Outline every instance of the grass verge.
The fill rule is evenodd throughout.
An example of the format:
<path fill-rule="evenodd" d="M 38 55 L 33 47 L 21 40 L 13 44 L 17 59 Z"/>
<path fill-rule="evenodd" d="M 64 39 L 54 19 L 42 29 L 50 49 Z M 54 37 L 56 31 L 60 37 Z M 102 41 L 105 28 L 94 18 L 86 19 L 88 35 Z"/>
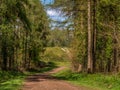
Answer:
<path fill-rule="evenodd" d="M 1 71 L 0 74 L 0 90 L 19 90 L 21 85 L 22 85 L 23 82 L 25 77 L 28 75 L 26 74 L 25 74 L 18 72 L 14 72 L 6 71 L 8 72 L 4 71 Z"/>
<path fill-rule="evenodd" d="M 73 73 L 69 70 L 66 70 L 62 71 L 53 75 L 54 76 L 58 78 L 59 79 L 70 81 L 71 83 L 76 84 L 82 86 L 84 86 L 92 88 L 95 90 L 120 90 L 120 76 L 118 75 L 110 75 L 96 74 L 92 74 L 78 73 Z"/>
<path fill-rule="evenodd" d="M 20 90 L 26 77 L 29 75 L 35 74 L 38 73 L 42 73 L 48 71 L 49 71 L 55 68 L 57 66 L 53 66 L 51 67 L 46 67 L 41 69 L 35 70 L 31 70 L 24 73 L 16 72 L 10 72 L 6 71 L 8 72 L 2 71 L 0 71 L 0 90 Z"/>

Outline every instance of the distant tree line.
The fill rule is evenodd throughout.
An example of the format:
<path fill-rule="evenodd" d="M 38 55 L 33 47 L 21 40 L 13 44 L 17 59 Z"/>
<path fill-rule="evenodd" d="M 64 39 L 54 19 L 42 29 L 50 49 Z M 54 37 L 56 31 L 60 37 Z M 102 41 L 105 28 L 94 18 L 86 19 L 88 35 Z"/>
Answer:
<path fill-rule="evenodd" d="M 63 29 L 55 28 L 54 30 L 50 30 L 50 32 L 48 36 L 48 40 L 47 38 L 48 42 L 48 47 L 53 47 L 57 46 L 62 47 L 69 47 L 70 45 L 71 40 L 72 42 L 73 36 L 72 37 L 73 33 L 72 31 L 67 32 L 69 31 L 65 29 Z M 72 35 L 71 36 L 71 34 L 72 34 Z"/>

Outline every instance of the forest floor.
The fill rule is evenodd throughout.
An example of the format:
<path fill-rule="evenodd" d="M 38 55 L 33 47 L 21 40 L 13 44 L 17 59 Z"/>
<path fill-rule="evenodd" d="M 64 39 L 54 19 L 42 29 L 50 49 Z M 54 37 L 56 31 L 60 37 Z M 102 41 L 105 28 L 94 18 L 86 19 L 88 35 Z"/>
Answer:
<path fill-rule="evenodd" d="M 77 86 L 73 85 L 70 83 L 63 80 L 59 80 L 51 75 L 59 72 L 65 69 L 67 67 L 61 66 L 63 67 L 59 67 L 52 70 L 48 72 L 46 72 L 42 74 L 38 74 L 32 75 L 27 77 L 24 83 L 23 88 L 22 90 L 94 90 L 92 89 L 81 86 Z"/>

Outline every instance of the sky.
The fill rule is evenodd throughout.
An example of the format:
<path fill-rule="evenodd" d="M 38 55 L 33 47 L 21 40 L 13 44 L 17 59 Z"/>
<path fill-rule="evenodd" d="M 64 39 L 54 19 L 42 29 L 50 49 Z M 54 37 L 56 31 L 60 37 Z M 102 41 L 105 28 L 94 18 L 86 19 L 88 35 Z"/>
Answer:
<path fill-rule="evenodd" d="M 39 0 L 43 3 L 41 4 L 50 4 L 54 3 L 54 0 Z"/>
<path fill-rule="evenodd" d="M 53 29 L 57 27 L 61 28 L 59 27 L 61 24 L 59 22 L 65 21 L 67 17 L 64 17 L 63 14 L 60 9 L 55 9 L 47 8 L 46 11 L 50 19 L 54 21 L 58 21 L 56 22 L 51 22 L 50 26 L 52 30 Z M 43 5 L 52 4 L 54 3 L 54 0 L 39 0 L 41 1 Z M 60 27 L 63 28 L 65 27 Z M 58 22 L 58 23 L 57 24 L 57 22 Z"/>
<path fill-rule="evenodd" d="M 65 19 L 65 17 L 63 17 L 60 10 L 58 10 L 47 8 L 46 13 L 47 11 L 47 13 L 50 18 L 51 19 L 57 21 L 64 21 Z M 53 4 L 54 2 L 54 0 L 39 0 L 41 1 L 43 5 L 49 4 Z"/>

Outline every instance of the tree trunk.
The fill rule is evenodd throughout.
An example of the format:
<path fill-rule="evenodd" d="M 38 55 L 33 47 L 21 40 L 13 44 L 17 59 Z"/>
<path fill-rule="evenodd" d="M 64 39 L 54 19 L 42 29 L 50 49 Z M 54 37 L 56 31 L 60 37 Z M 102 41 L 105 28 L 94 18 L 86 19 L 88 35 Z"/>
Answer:
<path fill-rule="evenodd" d="M 96 70 L 96 0 L 93 0 L 93 51 L 92 49 L 93 53 L 93 72 L 97 71 Z"/>
<path fill-rule="evenodd" d="M 91 22 L 91 0 L 88 0 L 88 62 L 87 69 L 88 73 L 92 73 L 93 70 L 92 65 L 93 67 L 92 62 L 93 64 L 92 59 L 92 35 Z"/>
<path fill-rule="evenodd" d="M 118 46 L 117 37 L 116 26 L 115 25 L 118 25 L 114 23 L 114 29 L 113 40 L 114 45 L 113 48 L 113 54 L 114 66 L 114 71 L 117 72 L 118 70 L 118 48 L 117 44 Z"/>
<path fill-rule="evenodd" d="M 7 58 L 7 47 L 5 42 L 2 47 L 3 57 L 3 66 L 2 70 L 8 71 L 7 70 L 7 61 L 8 63 Z"/>

